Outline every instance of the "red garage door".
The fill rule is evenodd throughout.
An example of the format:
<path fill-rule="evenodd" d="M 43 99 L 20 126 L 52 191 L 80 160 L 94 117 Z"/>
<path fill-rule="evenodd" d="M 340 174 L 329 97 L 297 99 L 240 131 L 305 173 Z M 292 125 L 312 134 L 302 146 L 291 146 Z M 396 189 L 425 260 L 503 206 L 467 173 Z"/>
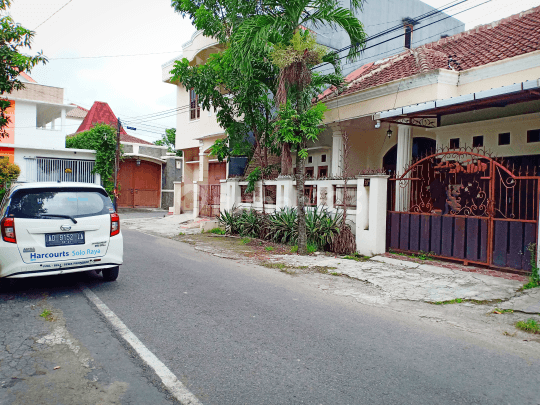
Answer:
<path fill-rule="evenodd" d="M 141 161 L 138 167 L 135 160 L 126 160 L 121 163 L 119 176 L 120 194 L 118 202 L 118 206 L 122 208 L 132 208 L 137 207 L 158 208 L 160 203 L 161 181 L 161 165 L 145 161 Z"/>

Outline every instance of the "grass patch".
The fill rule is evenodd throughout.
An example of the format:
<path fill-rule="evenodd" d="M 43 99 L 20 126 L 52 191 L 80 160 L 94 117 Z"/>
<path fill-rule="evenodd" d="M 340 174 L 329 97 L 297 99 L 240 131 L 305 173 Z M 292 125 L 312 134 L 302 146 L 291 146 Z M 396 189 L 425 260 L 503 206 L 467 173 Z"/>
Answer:
<path fill-rule="evenodd" d="M 278 269 L 282 270 L 288 267 L 288 266 L 283 263 L 264 262 L 260 265 L 267 268 Z"/>
<path fill-rule="evenodd" d="M 341 276 L 341 273 L 336 272 L 332 272 L 331 274 L 330 272 L 330 275 L 335 276 Z"/>
<path fill-rule="evenodd" d="M 537 321 L 531 318 L 526 321 L 518 321 L 515 326 L 519 329 L 529 333 L 539 334 L 540 332 L 540 323 L 539 325 Z"/>
<path fill-rule="evenodd" d="M 434 257 L 435 253 L 433 252 L 428 252 L 420 251 L 416 254 L 412 253 L 408 253 L 396 251 L 390 248 L 389 253 L 397 255 L 426 261 L 427 260 L 435 260 L 436 258 Z"/>
<path fill-rule="evenodd" d="M 363 262 L 368 260 L 371 259 L 367 256 L 362 255 L 357 252 L 356 252 L 351 255 L 347 255 L 343 257 L 344 259 L 351 260 L 359 261 Z"/>
<path fill-rule="evenodd" d="M 502 302 L 502 300 L 501 299 L 489 300 L 484 300 L 464 299 L 459 298 L 445 301 L 429 302 L 428 303 L 436 305 L 440 305 L 455 304 L 469 302 L 467 303 L 472 303 L 480 305 L 487 305 L 494 304 Z"/>
<path fill-rule="evenodd" d="M 40 316 L 48 321 L 53 321 L 54 319 L 53 314 L 50 310 L 46 309 L 44 309 Z"/>
<path fill-rule="evenodd" d="M 453 304 L 460 303 L 464 302 L 464 300 L 460 298 L 455 299 L 446 301 L 438 301 L 433 303 L 433 304 L 438 305 L 442 305 Z"/>
<path fill-rule="evenodd" d="M 540 278 L 539 269 L 536 262 L 536 243 L 532 243 L 527 246 L 527 250 L 531 253 L 530 254 L 531 276 L 529 278 L 529 282 L 523 286 L 523 290 L 528 289 L 535 288 L 540 286 Z"/>
<path fill-rule="evenodd" d="M 242 245 L 246 245 L 250 243 L 251 241 L 251 239 L 246 237 L 244 239 L 243 237 L 240 241 L 240 242 Z"/>
<path fill-rule="evenodd" d="M 265 250 L 270 252 L 274 250 L 274 247 L 270 246 L 266 246 L 268 247 L 265 247 Z"/>
<path fill-rule="evenodd" d="M 225 235 L 225 230 L 220 228 L 214 228 L 209 231 L 209 233 L 210 233 L 218 235 Z"/>
<path fill-rule="evenodd" d="M 316 244 L 307 243 L 307 250 L 308 254 L 311 254 L 317 251 L 318 248 Z"/>
<path fill-rule="evenodd" d="M 280 269 L 280 272 L 288 274 L 292 276 L 298 275 L 297 274 L 297 273 L 287 268 L 283 268 L 285 269 Z"/>
<path fill-rule="evenodd" d="M 298 246 L 296 245 L 294 246 L 292 246 L 290 250 L 291 253 L 297 253 L 298 251 Z"/>
<path fill-rule="evenodd" d="M 496 308 L 490 313 L 495 314 L 513 313 L 514 311 L 511 309 L 502 309 Z"/>
<path fill-rule="evenodd" d="M 185 236 L 185 233 L 183 232 L 181 232 L 177 235 L 181 236 Z"/>

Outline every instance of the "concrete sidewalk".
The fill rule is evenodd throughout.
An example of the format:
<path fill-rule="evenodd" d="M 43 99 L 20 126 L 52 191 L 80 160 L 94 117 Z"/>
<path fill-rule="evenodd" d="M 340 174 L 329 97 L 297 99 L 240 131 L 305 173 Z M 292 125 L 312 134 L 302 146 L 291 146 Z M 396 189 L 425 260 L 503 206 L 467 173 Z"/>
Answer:
<path fill-rule="evenodd" d="M 457 299 L 483 301 L 506 300 L 514 296 L 524 283 L 518 281 L 449 269 L 429 264 L 422 264 L 379 256 L 375 256 L 369 260 L 359 262 L 338 257 L 326 256 L 311 256 L 284 255 L 272 257 L 272 260 L 283 262 L 294 267 L 305 266 L 331 268 L 329 271 L 368 283 L 376 289 L 376 294 L 372 296 L 366 295 L 357 297 L 362 301 L 374 301 L 382 303 L 392 300 L 402 300 L 432 302 L 443 302 Z"/>

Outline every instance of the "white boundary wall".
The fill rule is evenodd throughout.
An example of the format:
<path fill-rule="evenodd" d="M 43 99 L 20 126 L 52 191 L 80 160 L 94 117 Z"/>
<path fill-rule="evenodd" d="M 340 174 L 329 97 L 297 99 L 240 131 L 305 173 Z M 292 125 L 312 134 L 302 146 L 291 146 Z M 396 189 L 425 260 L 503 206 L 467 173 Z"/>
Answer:
<path fill-rule="evenodd" d="M 347 187 L 356 187 L 357 191 L 356 207 L 348 208 L 347 213 L 347 220 L 356 236 L 357 250 L 360 254 L 371 256 L 384 253 L 386 249 L 386 224 L 387 184 L 388 176 L 382 175 L 365 175 L 347 181 Z M 230 210 L 234 207 L 242 209 L 254 209 L 262 211 L 263 207 L 263 182 L 257 182 L 253 196 L 253 202 L 242 202 L 241 187 L 247 185 L 247 182 L 236 179 L 221 180 L 221 193 L 220 204 L 221 210 Z M 283 208 L 297 206 L 296 183 L 293 179 L 289 177 L 263 181 L 265 186 L 276 185 L 276 199 L 275 204 L 266 203 L 264 208 L 267 214 Z M 334 205 L 335 198 L 334 194 L 335 186 L 344 186 L 344 180 L 307 180 L 306 185 L 315 185 L 317 189 L 317 206 L 324 206 L 331 212 L 336 212 L 341 208 Z M 307 207 L 308 210 L 316 207 Z"/>

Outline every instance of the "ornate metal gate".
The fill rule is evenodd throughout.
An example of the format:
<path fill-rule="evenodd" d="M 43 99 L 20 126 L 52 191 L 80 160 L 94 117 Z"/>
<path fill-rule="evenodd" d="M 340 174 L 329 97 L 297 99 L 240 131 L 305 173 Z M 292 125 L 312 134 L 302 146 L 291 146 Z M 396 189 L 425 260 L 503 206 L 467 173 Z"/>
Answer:
<path fill-rule="evenodd" d="M 206 217 L 214 217 L 219 215 L 220 211 L 220 185 L 200 185 L 199 194 L 199 216 Z"/>
<path fill-rule="evenodd" d="M 536 175 L 536 168 L 510 168 L 501 160 L 490 157 L 485 151 L 460 149 L 456 150 L 444 150 L 418 160 L 407 169 L 404 174 L 389 181 L 387 232 L 387 247 L 395 250 L 431 253 L 435 256 L 496 267 L 530 272 L 530 245 L 537 242 L 540 188 L 540 177 Z"/>

